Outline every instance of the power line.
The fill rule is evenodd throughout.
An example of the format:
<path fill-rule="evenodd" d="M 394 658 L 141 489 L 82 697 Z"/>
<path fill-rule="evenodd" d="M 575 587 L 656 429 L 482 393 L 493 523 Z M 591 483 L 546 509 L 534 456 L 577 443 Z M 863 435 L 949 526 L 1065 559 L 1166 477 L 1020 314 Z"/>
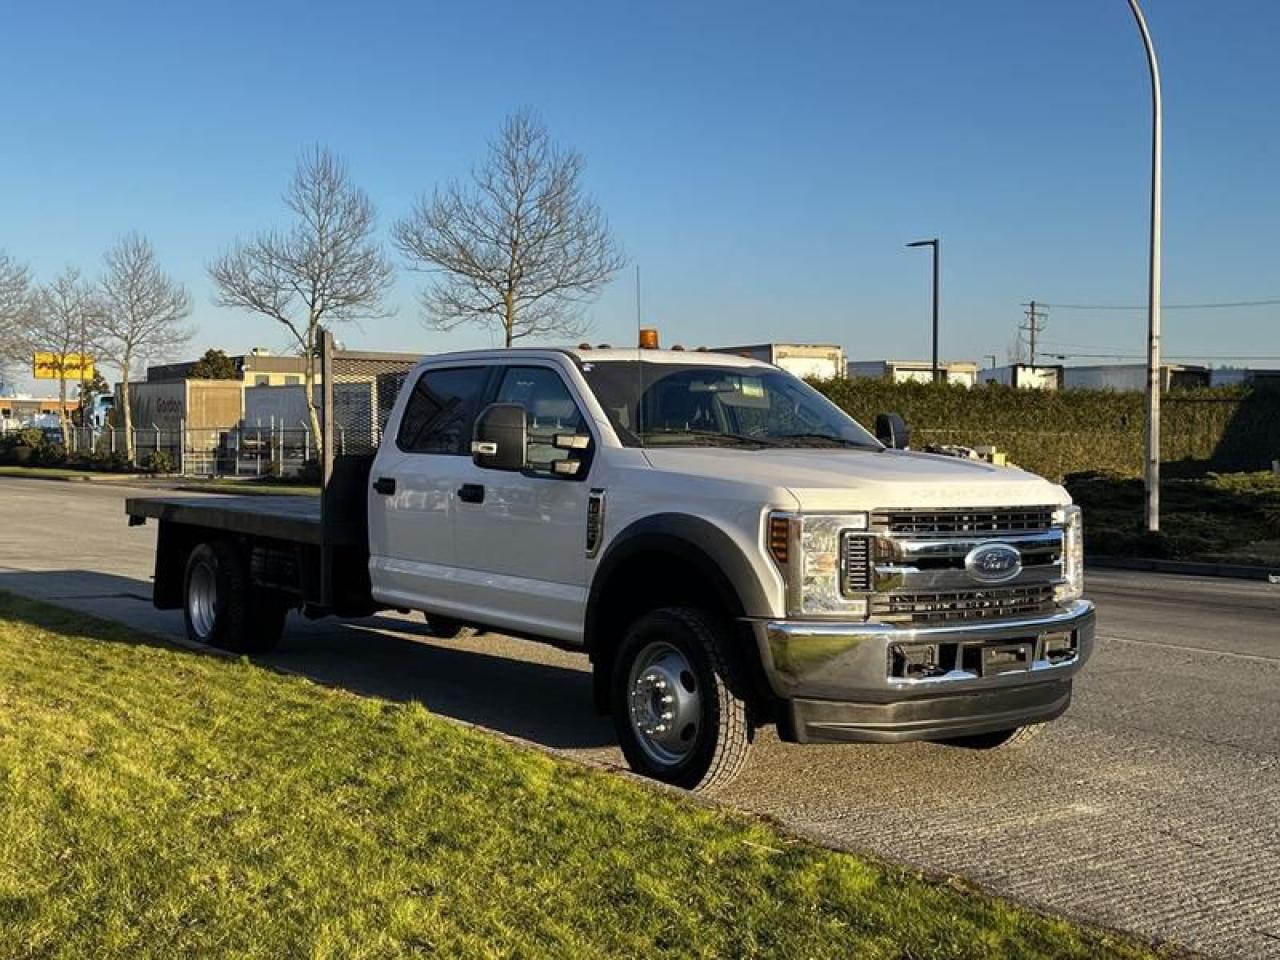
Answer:
<path fill-rule="evenodd" d="M 1241 301 L 1198 303 L 1163 304 L 1161 310 L 1213 309 L 1230 309 L 1280 305 L 1280 298 Z M 1070 310 L 1144 311 L 1148 309 L 1148 305 L 1076 304 L 1053 303 L 1040 305 L 1055 309 Z"/>
<path fill-rule="evenodd" d="M 1267 355 L 1233 354 L 1220 354 L 1216 355 L 1204 354 L 1165 354 L 1165 359 L 1176 360 L 1280 360 L 1280 354 Z M 1041 356 L 1051 356 L 1057 359 L 1080 358 L 1109 359 L 1146 359 L 1146 354 L 1129 354 L 1086 352 L 1068 352 L 1042 351 Z"/>

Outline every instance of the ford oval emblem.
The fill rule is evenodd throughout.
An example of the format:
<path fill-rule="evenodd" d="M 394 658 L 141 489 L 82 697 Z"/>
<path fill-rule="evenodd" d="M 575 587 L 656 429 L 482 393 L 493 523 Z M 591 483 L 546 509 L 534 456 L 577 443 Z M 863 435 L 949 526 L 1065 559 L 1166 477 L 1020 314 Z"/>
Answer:
<path fill-rule="evenodd" d="M 982 583 L 1001 583 L 1017 577 L 1022 571 L 1022 560 L 1020 552 L 1014 547 L 1004 543 L 994 542 L 980 545 L 971 550 L 965 558 L 965 568 L 971 578 Z"/>

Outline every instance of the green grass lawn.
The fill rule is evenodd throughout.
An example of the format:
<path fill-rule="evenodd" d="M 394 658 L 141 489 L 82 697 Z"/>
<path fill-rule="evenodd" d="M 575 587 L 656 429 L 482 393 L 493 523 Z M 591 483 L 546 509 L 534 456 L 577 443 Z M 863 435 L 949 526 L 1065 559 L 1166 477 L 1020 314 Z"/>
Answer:
<path fill-rule="evenodd" d="M 1161 532 L 1153 536 L 1142 531 L 1144 492 L 1143 481 L 1104 474 L 1078 474 L 1067 478 L 1066 488 L 1085 511 L 1086 551 L 1106 555 L 1280 566 L 1280 475 L 1268 472 L 1226 474 L 1211 474 L 1198 478 L 1169 478 L 1161 482 Z"/>
<path fill-rule="evenodd" d="M 190 653 L 78 615 L 0 595 L 0 957 L 635 957 L 639 956 L 909 958 L 1152 957 L 1148 949 L 949 884 L 798 842 L 766 824 L 705 807 L 439 719 L 420 707 L 357 697 L 238 661 Z"/>

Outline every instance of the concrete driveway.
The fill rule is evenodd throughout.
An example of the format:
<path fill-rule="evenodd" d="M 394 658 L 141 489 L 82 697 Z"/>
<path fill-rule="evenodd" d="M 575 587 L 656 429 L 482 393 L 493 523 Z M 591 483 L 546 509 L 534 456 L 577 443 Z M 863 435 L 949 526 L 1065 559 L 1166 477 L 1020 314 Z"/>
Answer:
<path fill-rule="evenodd" d="M 742 778 L 724 798 L 745 810 L 764 813 L 829 844 L 960 875 L 1025 902 L 1223 957 L 1280 957 L 1280 585 L 1100 571 L 1089 578 L 1089 592 L 1100 608 L 1100 638 L 1094 659 L 1078 683 L 1074 707 L 1025 750 L 986 756 L 934 745 L 798 747 L 764 733 Z M 609 722 L 594 716 L 585 656 L 492 634 L 453 642 L 425 638 L 420 618 L 395 616 L 350 623 L 296 623 L 279 650 L 264 661 L 369 695 L 424 702 L 432 710 L 580 755 L 620 762 Z M 156 612 L 148 604 L 154 527 L 126 528 L 120 487 L 0 478 L 0 587 L 172 636 L 181 635 L 181 615 Z"/>

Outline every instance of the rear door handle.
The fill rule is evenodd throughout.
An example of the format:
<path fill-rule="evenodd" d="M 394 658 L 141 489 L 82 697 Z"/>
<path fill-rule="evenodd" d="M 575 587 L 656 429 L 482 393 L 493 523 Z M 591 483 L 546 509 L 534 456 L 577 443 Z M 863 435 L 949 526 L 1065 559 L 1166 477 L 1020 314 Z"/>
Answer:
<path fill-rule="evenodd" d="M 470 503 L 483 503 L 485 496 L 485 487 L 481 484 L 468 483 L 463 485 L 457 490 L 460 501 Z"/>
<path fill-rule="evenodd" d="M 393 495 L 396 491 L 396 480 L 392 477 L 377 477 L 374 481 L 372 486 L 375 492 L 384 495 Z"/>

